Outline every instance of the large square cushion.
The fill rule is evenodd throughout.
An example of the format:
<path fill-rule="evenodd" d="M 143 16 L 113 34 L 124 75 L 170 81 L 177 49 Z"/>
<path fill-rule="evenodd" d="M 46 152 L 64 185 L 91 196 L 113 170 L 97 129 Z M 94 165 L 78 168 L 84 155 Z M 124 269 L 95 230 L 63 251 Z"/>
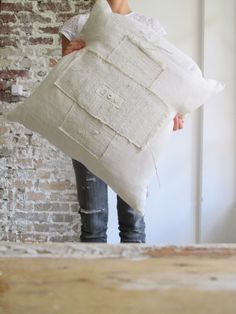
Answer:
<path fill-rule="evenodd" d="M 149 183 L 151 178 L 155 173 L 157 160 L 173 130 L 173 119 L 176 114 L 186 114 L 195 110 L 224 88 L 223 84 L 217 81 L 203 78 L 201 70 L 193 60 L 168 41 L 165 37 L 158 35 L 155 31 L 139 22 L 120 14 L 113 13 L 106 0 L 97 0 L 84 27 L 78 36 L 86 42 L 86 47 L 61 58 L 47 76 L 27 99 L 12 110 L 4 114 L 7 119 L 21 123 L 26 127 L 37 132 L 69 156 L 81 162 L 91 171 L 103 180 L 133 208 L 144 214 Z"/>

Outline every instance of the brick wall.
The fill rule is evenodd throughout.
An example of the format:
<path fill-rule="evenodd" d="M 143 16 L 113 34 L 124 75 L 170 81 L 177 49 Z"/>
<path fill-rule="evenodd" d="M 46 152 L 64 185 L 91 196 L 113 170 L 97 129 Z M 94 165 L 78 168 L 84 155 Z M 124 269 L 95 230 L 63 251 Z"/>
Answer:
<path fill-rule="evenodd" d="M 0 240 L 31 242 L 58 241 L 79 241 L 80 229 L 80 217 L 78 211 L 79 206 L 77 196 L 74 172 L 71 159 L 39 135 L 17 123 L 8 123 L 2 116 L 2 112 L 16 106 L 25 100 L 20 96 L 11 96 L 11 85 L 17 83 L 23 85 L 24 89 L 31 91 L 42 81 L 61 57 L 61 44 L 58 29 L 67 19 L 83 10 L 89 9 L 90 1 L 62 0 L 25 0 L 21 1 L 15 0 L 3 0 L 1 4 L 0 19 Z"/>

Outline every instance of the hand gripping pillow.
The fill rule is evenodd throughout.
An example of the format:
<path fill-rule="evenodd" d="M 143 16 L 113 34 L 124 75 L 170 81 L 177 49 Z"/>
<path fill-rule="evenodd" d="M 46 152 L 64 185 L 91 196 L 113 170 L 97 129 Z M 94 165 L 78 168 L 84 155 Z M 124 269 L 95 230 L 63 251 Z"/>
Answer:
<path fill-rule="evenodd" d="M 97 0 L 84 27 L 78 36 L 86 41 L 86 47 L 63 57 L 54 67 L 32 95 L 10 112 L 5 113 L 5 117 L 10 120 L 19 122 L 28 128 L 39 133 L 69 156 L 81 162 L 91 171 L 103 180 L 122 198 L 132 207 L 144 214 L 149 181 L 155 173 L 156 162 L 165 144 L 172 133 L 174 115 L 190 113 L 223 89 L 224 85 L 214 80 L 207 80 L 202 77 L 202 73 L 194 61 L 153 30 L 134 20 L 119 14 L 113 13 L 106 0 Z"/>

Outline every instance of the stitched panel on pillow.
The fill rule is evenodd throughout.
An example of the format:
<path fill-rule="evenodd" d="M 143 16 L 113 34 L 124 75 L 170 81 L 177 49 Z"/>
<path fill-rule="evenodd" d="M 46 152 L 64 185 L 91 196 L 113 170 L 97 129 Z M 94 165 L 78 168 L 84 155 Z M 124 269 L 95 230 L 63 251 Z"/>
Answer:
<path fill-rule="evenodd" d="M 73 61 L 54 83 L 60 90 L 73 100 L 76 104 L 84 109 L 91 115 L 108 126 L 121 136 L 123 136 L 130 142 L 140 148 L 144 148 L 152 137 L 156 134 L 167 120 L 169 115 L 169 107 L 156 95 L 146 88 L 139 84 L 121 71 L 94 53 L 88 50 L 81 55 L 78 51 L 78 56 Z"/>
<path fill-rule="evenodd" d="M 75 104 L 70 109 L 60 126 L 58 127 L 61 131 L 74 140 L 82 146 L 91 154 L 98 159 L 102 157 L 103 154 L 114 137 L 116 133 L 110 128 L 98 120 L 93 117 L 89 114 L 83 109 Z"/>
<path fill-rule="evenodd" d="M 140 49 L 139 45 L 131 41 L 129 37 L 125 35 L 122 40 L 108 56 L 105 60 L 116 66 L 120 70 L 133 79 L 137 82 L 148 88 L 153 82 L 158 79 L 159 75 L 161 74 L 164 69 L 164 65 L 154 60 L 147 55 L 144 50 Z"/>

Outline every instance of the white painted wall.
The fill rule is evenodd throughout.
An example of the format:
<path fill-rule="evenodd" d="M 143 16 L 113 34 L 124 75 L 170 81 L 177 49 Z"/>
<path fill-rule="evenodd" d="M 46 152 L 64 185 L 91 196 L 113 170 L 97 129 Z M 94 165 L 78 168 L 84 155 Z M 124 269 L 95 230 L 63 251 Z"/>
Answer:
<path fill-rule="evenodd" d="M 219 80 L 226 83 L 226 89 L 216 98 L 186 117 L 184 129 L 174 132 L 159 161 L 158 170 L 160 188 L 156 177 L 151 181 L 145 216 L 147 240 L 147 244 L 183 244 L 215 242 L 236 242 L 236 126 L 236 60 L 236 0 L 130 0 L 130 6 L 132 10 L 157 18 L 167 30 L 167 38 L 195 60 L 203 71 L 205 77 Z M 116 203 L 116 194 L 108 187 L 109 199 L 108 243 L 119 243 Z"/>
<path fill-rule="evenodd" d="M 204 127 L 203 148 L 203 152 L 204 158 L 203 162 L 202 203 L 202 230 L 201 234 L 203 242 L 236 242 L 236 152 L 236 46 L 236 0 L 206 0 L 205 19 L 206 28 L 205 33 L 205 60 L 204 64 L 205 74 L 209 76 L 220 77 L 225 81 L 227 86 L 224 94 L 220 95 L 218 99 L 204 108 L 204 116 L 203 123 Z"/>

